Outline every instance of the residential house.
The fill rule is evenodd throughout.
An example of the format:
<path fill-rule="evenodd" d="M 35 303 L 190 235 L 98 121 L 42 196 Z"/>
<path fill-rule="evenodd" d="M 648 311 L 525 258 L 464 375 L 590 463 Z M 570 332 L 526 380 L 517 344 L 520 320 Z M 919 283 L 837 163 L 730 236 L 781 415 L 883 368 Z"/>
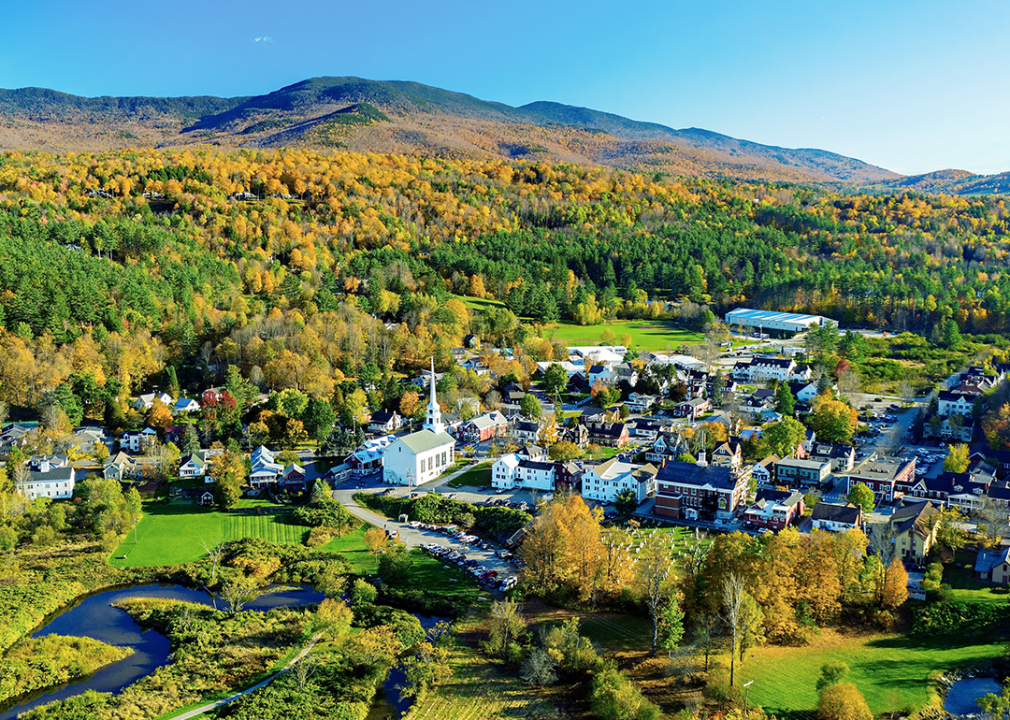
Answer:
<path fill-rule="evenodd" d="M 751 474 L 759 486 L 770 485 L 775 477 L 775 465 L 780 459 L 778 456 L 773 454 L 752 465 L 751 470 Z"/>
<path fill-rule="evenodd" d="M 574 492 L 580 490 L 583 467 L 579 462 L 573 461 L 557 461 L 555 464 L 555 490 Z"/>
<path fill-rule="evenodd" d="M 463 423 L 457 433 L 458 439 L 470 443 L 480 443 L 508 433 L 508 421 L 500 411 L 490 411 Z"/>
<path fill-rule="evenodd" d="M 595 364 L 588 369 L 587 379 L 591 387 L 599 383 L 606 385 L 611 385 L 615 383 L 616 377 L 610 366 L 606 364 Z"/>
<path fill-rule="evenodd" d="M 729 520 L 735 517 L 745 500 L 747 492 L 747 478 L 729 468 L 706 464 L 703 457 L 697 464 L 677 461 L 667 461 L 662 464 L 657 474 L 657 493 L 654 511 L 656 515 L 677 519 L 698 520 Z"/>
<path fill-rule="evenodd" d="M 909 501 L 935 501 L 942 505 L 961 508 L 969 512 L 981 509 L 988 495 L 989 487 L 995 479 L 989 474 L 955 473 L 946 471 L 933 478 L 926 476 L 916 478 L 904 493 L 904 500 Z"/>
<path fill-rule="evenodd" d="M 517 487 L 547 491 L 553 491 L 555 480 L 555 467 L 554 463 L 543 461 L 523 459 L 516 452 L 499 458 L 492 466 L 492 487 L 499 489 L 511 490 Z"/>
<path fill-rule="evenodd" d="M 790 384 L 791 391 L 797 401 L 808 405 L 819 394 L 817 382 L 795 382 Z"/>
<path fill-rule="evenodd" d="M 518 444 L 536 443 L 539 439 L 540 431 L 541 427 L 539 422 L 526 420 L 518 420 L 512 424 L 510 431 L 510 435 L 513 441 Z"/>
<path fill-rule="evenodd" d="M 569 442 L 574 444 L 582 450 L 588 445 L 589 439 L 589 435 L 588 428 L 583 424 L 579 422 L 573 422 L 558 429 L 558 442 Z"/>
<path fill-rule="evenodd" d="M 787 382 L 808 382 L 812 376 L 812 370 L 808 365 L 802 364 L 797 364 L 791 368 L 786 378 Z"/>
<path fill-rule="evenodd" d="M 743 518 L 744 522 L 748 527 L 772 530 L 776 531 L 781 530 L 802 518 L 805 508 L 803 494 L 798 491 L 763 489 L 758 491 L 755 502 L 744 513 Z"/>
<path fill-rule="evenodd" d="M 658 397 L 654 395 L 649 395 L 632 392 L 625 403 L 631 413 L 644 413 L 649 411 L 658 401 Z"/>
<path fill-rule="evenodd" d="M 145 451 L 157 441 L 157 431 L 149 426 L 138 432 L 126 432 L 121 435 L 120 440 L 120 447 L 125 449 L 133 453 L 139 453 Z"/>
<path fill-rule="evenodd" d="M 641 418 L 628 423 L 631 435 L 637 438 L 642 438 L 646 440 L 655 440 L 662 433 L 668 430 L 672 426 L 670 422 L 661 418 Z"/>
<path fill-rule="evenodd" d="M 665 460 L 676 460 L 682 451 L 681 448 L 681 438 L 675 433 L 663 433 L 657 437 L 655 441 L 645 451 L 645 460 L 652 463 L 661 463 Z"/>
<path fill-rule="evenodd" d="M 141 394 L 133 403 L 131 407 L 136 410 L 143 410 L 150 409 L 153 405 L 156 399 L 166 406 L 171 407 L 173 404 L 173 399 L 169 394 L 162 392 Z"/>
<path fill-rule="evenodd" d="M 933 517 L 940 511 L 933 503 L 927 501 L 908 504 L 896 509 L 889 519 L 897 557 L 920 564 L 929 553 L 935 541 L 938 527 Z"/>
<path fill-rule="evenodd" d="M 734 366 L 733 374 L 735 379 L 750 382 L 777 380 L 783 382 L 789 380 L 797 366 L 793 358 L 780 358 L 760 356 L 756 356 L 747 361 L 738 361 Z"/>
<path fill-rule="evenodd" d="M 948 417 L 952 415 L 959 415 L 963 417 L 971 417 L 973 410 L 976 396 L 959 392 L 945 391 L 939 391 L 937 401 L 937 415 L 941 417 Z"/>
<path fill-rule="evenodd" d="M 629 442 L 630 432 L 627 424 L 619 422 L 591 421 L 586 424 L 589 437 L 589 443 L 600 445 L 606 447 L 623 447 Z"/>
<path fill-rule="evenodd" d="M 190 412 L 200 412 L 201 407 L 199 402 L 197 400 L 186 398 L 178 398 L 170 407 L 171 411 L 173 415 Z"/>
<path fill-rule="evenodd" d="M 613 383 L 627 383 L 628 386 L 633 387 L 637 384 L 639 376 L 638 371 L 628 363 L 619 363 L 612 366 Z"/>
<path fill-rule="evenodd" d="M 852 529 L 861 529 L 863 521 L 863 511 L 861 506 L 848 503 L 842 504 L 830 503 L 821 501 L 814 506 L 811 518 L 813 529 L 835 532 L 842 532 Z"/>
<path fill-rule="evenodd" d="M 855 462 L 855 448 L 851 446 L 837 445 L 825 443 L 815 443 L 809 453 L 809 459 L 830 463 L 832 473 L 843 474 L 853 469 Z"/>
<path fill-rule="evenodd" d="M 30 433 L 38 428 L 18 423 L 14 423 L 5 427 L 0 434 L 0 455 L 6 456 L 15 447 L 24 447 L 28 442 Z"/>
<path fill-rule="evenodd" d="M 639 505 L 650 495 L 656 493 L 656 477 L 658 470 L 653 464 L 641 465 L 624 462 L 614 458 L 595 466 L 585 468 L 582 474 L 582 497 L 588 500 L 593 500 L 605 503 L 613 503 L 619 495 L 629 489 L 634 493 Z"/>
<path fill-rule="evenodd" d="M 739 442 L 735 440 L 722 443 L 712 451 L 711 463 L 720 466 L 728 467 L 738 471 L 742 468 L 743 460 L 742 449 Z"/>
<path fill-rule="evenodd" d="M 675 417 L 679 417 L 686 418 L 693 422 L 699 417 L 711 409 L 711 405 L 708 399 L 704 398 L 693 398 L 677 403 L 673 409 L 673 413 Z"/>
<path fill-rule="evenodd" d="M 296 463 L 290 463 L 281 471 L 280 485 L 282 488 L 290 491 L 304 491 L 306 488 L 306 476 L 305 469 Z"/>
<path fill-rule="evenodd" d="M 275 462 L 275 454 L 263 446 L 259 446 L 251 455 L 251 469 L 249 477 L 250 486 L 255 489 L 263 488 L 276 485 L 285 466 Z"/>
<path fill-rule="evenodd" d="M 344 463 L 348 468 L 350 475 L 358 477 L 381 471 L 383 467 L 383 451 L 396 440 L 394 436 L 387 435 L 368 440 L 346 457 Z"/>
<path fill-rule="evenodd" d="M 1003 545 L 997 548 L 989 549 L 983 548 L 979 549 L 974 567 L 976 578 L 981 581 L 1002 585 L 1010 585 L 1010 545 Z"/>
<path fill-rule="evenodd" d="M 374 433 L 391 434 L 400 428 L 403 424 L 403 418 L 395 411 L 379 411 L 372 414 L 368 426 L 368 430 Z"/>
<path fill-rule="evenodd" d="M 819 460 L 804 460 L 792 458 L 785 458 L 776 463 L 776 482 L 782 485 L 807 488 L 818 487 L 826 480 L 831 473 L 831 463 Z"/>
<path fill-rule="evenodd" d="M 548 460 L 548 452 L 546 448 L 531 443 L 524 446 L 515 452 L 520 460 L 538 461 L 539 462 Z"/>
<path fill-rule="evenodd" d="M 178 469 L 178 474 L 180 478 L 186 478 L 205 477 L 207 474 L 207 460 L 203 452 L 199 452 L 184 456 L 180 459 L 180 465 Z"/>
<path fill-rule="evenodd" d="M 130 467 L 133 461 L 132 458 L 125 453 L 121 451 L 114 456 L 108 458 L 103 465 L 103 475 L 104 479 L 113 479 L 122 482 L 130 475 Z"/>
<path fill-rule="evenodd" d="M 909 459 L 871 455 L 859 465 L 852 469 L 848 476 L 848 492 L 857 483 L 863 483 L 873 491 L 877 502 L 891 502 L 900 498 L 903 488 L 911 486 L 914 475 L 916 461 L 914 457 Z"/>
<path fill-rule="evenodd" d="M 20 487 L 31 501 L 41 497 L 56 499 L 68 499 L 72 497 L 75 485 L 75 468 L 67 462 L 64 456 L 62 460 L 43 456 L 30 464 L 29 479 Z"/>

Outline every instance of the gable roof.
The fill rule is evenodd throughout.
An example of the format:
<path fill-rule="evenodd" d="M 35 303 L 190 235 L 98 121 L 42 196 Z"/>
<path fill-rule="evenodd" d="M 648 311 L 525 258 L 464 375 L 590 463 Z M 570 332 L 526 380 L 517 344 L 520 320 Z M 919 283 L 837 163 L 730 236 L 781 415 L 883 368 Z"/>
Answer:
<path fill-rule="evenodd" d="M 853 525 L 857 524 L 861 517 L 861 508 L 850 503 L 840 504 L 819 502 L 813 507 L 812 520 L 820 520 Z"/>
<path fill-rule="evenodd" d="M 974 568 L 976 573 L 987 575 L 991 572 L 994 567 L 1004 563 L 1010 562 L 1010 546 L 1006 546 L 999 548 L 989 549 L 983 548 L 978 551 Z"/>
<path fill-rule="evenodd" d="M 401 437 L 400 441 L 415 453 L 419 453 L 446 445 L 453 445 L 456 441 L 445 432 L 435 433 L 427 429 L 423 429 L 417 432 Z"/>
<path fill-rule="evenodd" d="M 938 512 L 937 508 L 930 502 L 921 502 L 902 506 L 894 511 L 889 521 L 894 527 L 895 534 L 900 535 L 913 529 L 920 537 L 926 537 L 929 533 L 927 524 L 932 516 Z"/>

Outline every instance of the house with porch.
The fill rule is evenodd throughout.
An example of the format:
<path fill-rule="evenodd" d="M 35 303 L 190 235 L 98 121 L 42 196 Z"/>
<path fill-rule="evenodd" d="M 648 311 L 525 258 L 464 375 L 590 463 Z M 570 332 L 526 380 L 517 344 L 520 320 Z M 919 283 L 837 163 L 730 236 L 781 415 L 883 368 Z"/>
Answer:
<path fill-rule="evenodd" d="M 656 493 L 656 477 L 658 469 L 652 464 L 641 465 L 620 461 L 616 457 L 592 467 L 586 467 L 582 474 L 582 498 L 605 503 L 613 503 L 622 492 L 631 489 L 640 505 L 650 495 Z"/>
<path fill-rule="evenodd" d="M 760 489 L 754 503 L 745 510 L 743 517 L 745 525 L 752 528 L 779 531 L 801 519 L 805 510 L 803 495 L 800 491 L 783 491 L 768 489 Z"/>

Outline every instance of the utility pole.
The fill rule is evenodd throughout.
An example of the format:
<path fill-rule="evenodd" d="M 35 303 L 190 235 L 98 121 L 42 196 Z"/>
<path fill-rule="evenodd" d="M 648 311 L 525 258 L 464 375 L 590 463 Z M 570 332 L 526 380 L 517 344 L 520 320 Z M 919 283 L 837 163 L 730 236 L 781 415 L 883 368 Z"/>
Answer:
<path fill-rule="evenodd" d="M 135 538 L 135 546 L 137 543 L 137 520 L 135 516 L 133 519 L 133 526 Z"/>

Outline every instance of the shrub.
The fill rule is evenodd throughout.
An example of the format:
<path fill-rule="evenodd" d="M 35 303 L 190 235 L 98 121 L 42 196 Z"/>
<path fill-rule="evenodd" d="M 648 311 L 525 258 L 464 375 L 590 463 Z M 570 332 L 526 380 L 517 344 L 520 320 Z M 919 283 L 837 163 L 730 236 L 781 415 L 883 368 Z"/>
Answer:
<path fill-rule="evenodd" d="M 590 701 L 593 712 L 603 720 L 654 720 L 660 717 L 660 708 L 644 698 L 638 687 L 612 664 L 608 664 L 593 676 L 590 694 Z"/>
<path fill-rule="evenodd" d="M 861 692 L 851 683 L 837 683 L 826 687 L 821 694 L 818 706 L 818 720 L 873 720 L 873 716 Z"/>
<path fill-rule="evenodd" d="M 553 685 L 557 678 L 555 668 L 557 664 L 549 652 L 541 648 L 534 648 L 522 664 L 519 674 L 524 683 L 531 686 L 538 687 Z"/>
<path fill-rule="evenodd" d="M 355 606 L 360 605 L 370 605 L 374 603 L 378 595 L 378 590 L 372 585 L 366 581 L 359 578 L 354 581 L 351 591 L 352 602 Z"/>

